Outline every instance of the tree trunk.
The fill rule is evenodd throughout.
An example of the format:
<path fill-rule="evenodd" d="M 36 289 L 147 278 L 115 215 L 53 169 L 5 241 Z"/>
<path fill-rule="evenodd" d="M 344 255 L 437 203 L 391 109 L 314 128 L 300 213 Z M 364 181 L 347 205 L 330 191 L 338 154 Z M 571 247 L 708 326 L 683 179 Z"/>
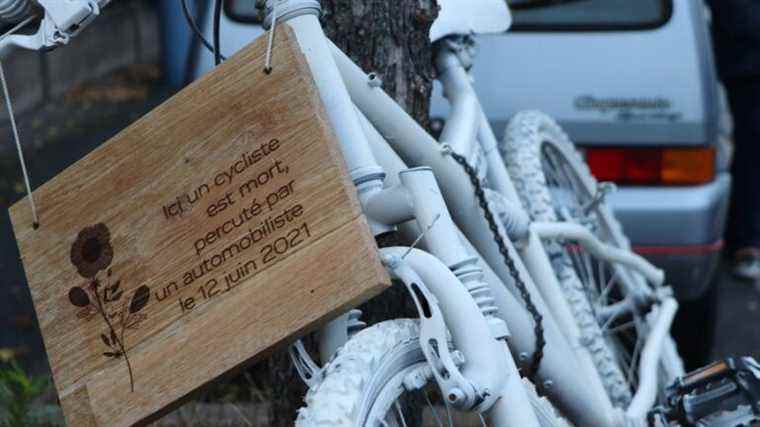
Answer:
<path fill-rule="evenodd" d="M 428 34 L 431 25 L 437 14 L 436 0 L 395 0 L 391 1 L 373 0 L 322 0 L 324 29 L 329 38 L 366 72 L 375 72 L 382 80 L 384 90 L 424 127 L 428 129 L 430 96 L 434 77 L 433 54 Z"/>
<path fill-rule="evenodd" d="M 429 29 L 437 14 L 436 0 L 321 0 L 324 13 L 322 21 L 327 36 L 366 72 L 375 72 L 382 80 L 384 90 L 392 97 L 424 128 L 428 129 L 430 96 L 434 77 L 433 54 L 428 35 Z M 283 426 L 292 425 L 297 410 L 303 403 L 302 399 L 306 389 L 292 366 L 285 350 L 277 351 L 268 360 L 258 364 L 249 371 L 256 380 L 256 389 L 269 399 L 272 406 L 270 425 Z M 404 288 L 397 286 L 362 307 L 366 314 L 364 318 L 371 324 L 384 319 L 402 317 L 416 316 L 416 311 Z"/>
<path fill-rule="evenodd" d="M 323 14 L 322 23 L 328 37 L 344 52 L 366 72 L 374 72 L 383 82 L 383 89 L 423 127 L 429 130 L 429 110 L 432 85 L 435 75 L 432 46 L 429 40 L 429 30 L 438 12 L 437 2 L 433 0 L 394 0 L 390 1 L 374 0 L 322 0 Z M 386 319 L 405 317 L 417 317 L 415 307 L 405 288 L 398 284 L 359 308 L 364 312 L 363 319 L 370 325 Z M 378 237 L 379 247 L 399 245 L 394 235 Z"/>

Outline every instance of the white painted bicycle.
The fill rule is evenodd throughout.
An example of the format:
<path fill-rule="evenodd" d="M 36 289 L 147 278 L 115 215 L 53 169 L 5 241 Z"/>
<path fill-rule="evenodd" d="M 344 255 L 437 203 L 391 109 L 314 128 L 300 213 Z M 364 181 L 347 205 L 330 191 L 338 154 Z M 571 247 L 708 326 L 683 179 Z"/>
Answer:
<path fill-rule="evenodd" d="M 663 273 L 633 253 L 603 199 L 606 186 L 598 186 L 566 137 L 551 119 L 539 113 L 521 113 L 510 123 L 504 142 L 498 144 L 474 93 L 468 73 L 474 51 L 472 33 L 507 31 L 509 12 L 501 1 L 445 2 L 431 33 L 437 51 L 436 64 L 452 112 L 437 143 L 383 93 L 376 76 L 365 74 L 325 38 L 312 14 L 318 13 L 316 2 L 293 1 L 277 3 L 285 22 L 293 28 L 312 68 L 340 140 L 344 142 L 344 154 L 374 234 L 398 231 L 410 244 L 419 238 L 417 248 L 381 248 L 384 260 L 393 276 L 406 285 L 420 312 L 420 320 L 391 320 L 355 332 L 353 313 L 331 323 L 321 335 L 321 358 L 330 362 L 319 370 L 298 345 L 292 353 L 311 388 L 298 418 L 298 425 L 406 425 L 408 403 L 440 394 L 446 408 L 483 414 L 494 425 L 622 425 L 631 420 L 642 422 L 665 386 L 684 372 L 668 331 L 678 305 L 663 285 Z M 521 380 L 517 365 L 543 396 L 527 381 Z"/>
<path fill-rule="evenodd" d="M 455 422 L 509 426 L 621 426 L 690 421 L 686 417 L 697 403 L 710 403 L 708 415 L 719 412 L 719 398 L 742 388 L 699 394 L 694 384 L 736 384 L 730 374 L 740 372 L 759 382 L 760 368 L 748 359 L 708 369 L 665 388 L 683 374 L 683 366 L 668 332 L 677 307 L 661 271 L 634 253 L 603 199 L 611 185 L 596 182 L 562 130 L 549 117 L 537 112 L 520 113 L 509 123 L 503 142 L 497 142 L 467 75 L 474 55 L 474 34 L 507 31 L 511 19 L 506 4 L 501 0 L 439 1 L 441 12 L 431 31 L 440 79 L 453 108 L 437 142 L 383 92 L 379 76 L 366 74 L 326 38 L 319 22 L 320 6 L 318 0 L 268 0 L 267 26 L 271 26 L 275 7 L 277 24 L 291 27 L 312 72 L 370 226 L 376 236 L 394 232 L 409 244 L 379 249 L 390 275 L 405 286 L 419 311 L 419 318 L 391 320 L 364 328 L 356 309 L 330 322 L 318 336 L 322 368 L 313 361 L 299 341 L 290 349 L 295 365 L 310 388 L 296 422 L 300 426 L 403 426 L 428 421 L 451 425 Z M 109 0 L 71 0 L 66 11 L 49 0 L 39 2 L 50 17 L 35 36 L 4 37 L 0 51 L 11 45 L 37 49 L 62 44 L 92 18 Z M 729 407 L 732 421 L 754 419 L 754 404 Z M 721 414 L 713 425 L 733 425 Z M 705 398 L 685 405 L 686 395 Z M 90 13 L 77 15 L 73 4 Z"/>

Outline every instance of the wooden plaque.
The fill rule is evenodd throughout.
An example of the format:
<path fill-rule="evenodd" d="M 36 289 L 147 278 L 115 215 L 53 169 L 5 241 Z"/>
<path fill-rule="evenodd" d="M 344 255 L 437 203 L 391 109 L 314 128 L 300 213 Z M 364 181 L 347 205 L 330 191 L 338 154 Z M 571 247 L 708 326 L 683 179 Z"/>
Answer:
<path fill-rule="evenodd" d="M 276 346 L 382 291 L 390 282 L 382 266 L 307 65 L 290 30 L 281 25 L 276 35 L 272 74 L 264 74 L 265 39 L 257 41 L 114 137 L 95 151 L 34 192 L 42 224 L 35 231 L 26 199 L 11 207 L 12 220 L 59 395 L 69 426 L 123 426 L 142 423 L 167 410 L 194 390 Z"/>

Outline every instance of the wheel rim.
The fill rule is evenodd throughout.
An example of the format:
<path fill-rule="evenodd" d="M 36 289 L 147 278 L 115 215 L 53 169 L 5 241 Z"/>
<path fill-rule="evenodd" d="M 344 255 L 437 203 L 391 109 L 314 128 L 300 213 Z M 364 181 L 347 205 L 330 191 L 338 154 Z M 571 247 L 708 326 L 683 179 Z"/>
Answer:
<path fill-rule="evenodd" d="M 581 282 L 603 335 L 613 349 L 631 390 L 635 390 L 638 384 L 638 364 L 648 327 L 645 319 L 633 309 L 624 314 L 609 316 L 615 307 L 622 307 L 627 302 L 620 275 L 610 264 L 595 258 L 578 246 L 569 242 L 559 241 L 558 244 L 571 262 L 572 266 Z M 564 151 L 551 142 L 547 141 L 541 145 L 541 164 L 556 215 L 562 220 L 577 222 L 589 228 L 601 241 L 615 246 L 619 246 L 614 240 L 612 228 L 606 221 L 606 214 L 596 207 L 590 204 L 594 197 L 587 183 Z"/>
<path fill-rule="evenodd" d="M 362 406 L 363 410 L 359 417 L 360 425 L 366 426 L 397 427 L 410 427 L 422 424 L 422 410 L 427 410 L 430 415 L 430 421 L 439 426 L 454 426 L 452 411 L 439 396 L 436 383 L 432 379 L 425 357 L 417 342 L 411 342 L 387 357 L 380 367 L 373 383 L 368 386 Z M 412 372 L 419 373 L 424 371 L 425 385 L 421 388 L 410 392 L 404 388 L 404 379 Z M 446 409 L 445 414 L 441 414 L 436 408 L 443 405 Z"/>

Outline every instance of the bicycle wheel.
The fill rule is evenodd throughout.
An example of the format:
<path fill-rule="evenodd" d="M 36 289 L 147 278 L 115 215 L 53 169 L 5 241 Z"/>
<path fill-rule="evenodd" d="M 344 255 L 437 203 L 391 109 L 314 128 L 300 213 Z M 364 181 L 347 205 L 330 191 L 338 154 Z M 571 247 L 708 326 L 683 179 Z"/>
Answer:
<path fill-rule="evenodd" d="M 446 407 L 440 398 L 436 385 L 419 344 L 419 326 L 416 320 L 400 319 L 382 322 L 361 331 L 351 338 L 328 364 L 322 381 L 309 390 L 305 399 L 306 406 L 299 410 L 296 426 L 302 427 L 323 426 L 371 426 L 456 425 L 479 426 L 486 424 L 477 414 L 460 414 Z M 538 397 L 531 383 L 526 383 L 526 389 L 542 427 L 567 426 L 570 425 L 557 415 L 549 401 Z M 417 380 L 409 381 L 414 376 Z"/>
<path fill-rule="evenodd" d="M 610 315 L 612 308 L 618 306 L 629 296 L 629 291 L 648 287 L 646 282 L 624 269 L 618 268 L 593 257 L 576 244 L 564 241 L 544 241 L 545 246 L 566 298 L 579 325 L 584 343 L 588 346 L 608 394 L 614 405 L 626 408 L 638 383 L 638 363 L 642 348 L 653 316 L 632 310 Z M 630 244 L 618 222 L 605 203 L 593 203 L 597 190 L 597 182 L 567 136 L 550 117 L 540 112 L 529 111 L 517 114 L 509 123 L 501 148 L 501 154 L 523 204 L 534 221 L 571 221 L 587 226 L 602 242 L 630 251 Z M 660 379 L 662 388 L 683 373 L 683 367 L 672 340 L 668 335 L 660 365 Z"/>

